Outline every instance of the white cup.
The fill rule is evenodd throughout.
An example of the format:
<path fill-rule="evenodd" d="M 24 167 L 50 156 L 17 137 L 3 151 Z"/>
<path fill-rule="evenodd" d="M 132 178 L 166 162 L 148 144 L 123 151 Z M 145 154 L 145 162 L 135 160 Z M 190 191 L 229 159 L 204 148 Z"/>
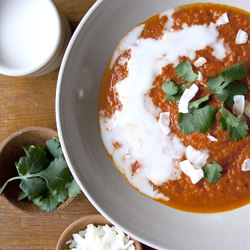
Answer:
<path fill-rule="evenodd" d="M 11 76 L 38 76 L 47 74 L 53 71 L 59 67 L 63 57 L 66 48 L 72 34 L 70 26 L 65 16 L 59 12 L 52 0 L 0 0 L 0 74 Z"/>

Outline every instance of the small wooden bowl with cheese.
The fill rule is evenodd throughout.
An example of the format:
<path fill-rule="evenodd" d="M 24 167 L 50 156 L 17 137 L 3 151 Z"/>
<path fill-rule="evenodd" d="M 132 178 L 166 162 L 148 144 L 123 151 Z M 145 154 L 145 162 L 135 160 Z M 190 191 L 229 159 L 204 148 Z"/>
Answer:
<path fill-rule="evenodd" d="M 76 249 L 74 238 L 78 241 L 80 237 L 80 241 L 86 241 L 90 244 L 93 244 L 93 242 L 88 242 L 91 237 L 93 239 L 98 238 L 99 243 L 105 241 L 105 238 L 111 240 L 110 236 L 114 235 L 114 242 L 116 236 L 124 242 L 125 242 L 128 247 L 123 249 L 133 250 L 132 249 L 138 250 L 142 250 L 142 244 L 134 239 L 126 235 L 115 227 L 106 219 L 100 214 L 94 214 L 96 215 L 91 215 L 83 217 L 75 221 L 67 227 L 60 237 L 55 250 Z M 90 237 L 83 237 L 86 232 L 88 233 Z M 98 230 L 98 236 L 95 237 L 95 232 L 96 234 Z M 112 240 L 111 243 L 112 245 Z"/>

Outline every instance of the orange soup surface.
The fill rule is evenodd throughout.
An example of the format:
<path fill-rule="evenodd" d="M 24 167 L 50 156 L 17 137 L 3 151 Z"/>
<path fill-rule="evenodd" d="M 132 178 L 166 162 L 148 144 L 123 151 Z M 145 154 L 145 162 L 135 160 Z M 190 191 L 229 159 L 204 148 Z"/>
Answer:
<path fill-rule="evenodd" d="M 194 4 L 165 11 L 138 25 L 127 34 L 119 44 L 110 62 L 105 71 L 101 85 L 99 99 L 99 114 L 101 137 L 106 150 L 116 167 L 132 186 L 143 194 L 168 206 L 185 211 L 198 212 L 219 212 L 238 208 L 250 202 L 250 140 L 248 128 L 250 124 L 249 116 L 250 94 L 248 90 L 250 86 L 250 39 L 250 15 L 246 12 L 229 6 L 214 4 Z M 193 103 L 200 99 L 200 103 Z"/>

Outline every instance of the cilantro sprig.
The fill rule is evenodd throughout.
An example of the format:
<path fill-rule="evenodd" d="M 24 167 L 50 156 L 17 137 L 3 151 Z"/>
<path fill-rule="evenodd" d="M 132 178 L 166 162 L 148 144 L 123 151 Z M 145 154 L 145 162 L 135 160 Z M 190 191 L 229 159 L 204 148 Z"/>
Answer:
<path fill-rule="evenodd" d="M 212 91 L 216 94 L 218 95 L 219 101 L 224 103 L 228 105 L 228 106 L 232 106 L 234 102 L 233 100 L 233 96 L 236 95 L 247 95 L 248 93 L 248 87 L 242 82 L 238 82 L 240 81 L 246 77 L 247 73 L 247 69 L 244 63 L 237 63 L 232 66 L 222 71 L 218 77 L 210 78 L 209 79 L 207 83 L 207 88 Z"/>
<path fill-rule="evenodd" d="M 18 176 L 8 179 L 0 190 L 0 195 L 9 182 L 17 179 L 21 180 L 19 187 L 22 191 L 17 199 L 21 200 L 27 198 L 43 210 L 49 212 L 55 209 L 69 197 L 76 197 L 81 191 L 70 171 L 64 158 L 60 143 L 58 137 L 54 137 L 46 142 L 46 147 L 36 146 L 38 147 L 32 146 L 28 149 L 24 148 L 26 156 L 21 157 L 15 165 L 18 173 Z"/>
<path fill-rule="evenodd" d="M 206 165 L 203 169 L 204 174 L 204 178 L 210 183 L 214 184 L 218 182 L 218 181 L 222 176 L 221 171 L 222 173 L 223 168 L 217 163 L 214 160 L 213 163 L 209 164 Z"/>
<path fill-rule="evenodd" d="M 182 78 L 184 80 L 188 82 L 180 86 L 177 85 L 171 80 L 170 79 L 163 83 L 162 86 L 163 91 L 166 93 L 165 99 L 169 100 L 169 101 L 178 103 L 185 89 L 192 83 L 198 80 L 198 75 L 193 71 L 191 63 L 188 61 L 183 61 L 183 62 L 177 65 L 175 69 L 176 72 L 178 76 Z"/>
<path fill-rule="evenodd" d="M 208 79 L 207 88 L 214 93 L 203 97 L 195 101 L 189 103 L 189 112 L 184 114 L 179 112 L 179 127 L 182 132 L 186 134 L 191 134 L 197 131 L 203 134 L 213 127 L 214 122 L 217 111 L 217 109 L 212 106 L 206 104 L 211 95 L 218 95 L 218 99 L 222 104 L 222 108 L 218 111 L 221 115 L 219 122 L 223 131 L 228 130 L 228 137 L 232 140 L 238 141 L 244 139 L 248 133 L 248 127 L 247 123 L 241 121 L 228 110 L 224 107 L 224 103 L 230 107 L 234 104 L 233 96 L 238 95 L 242 95 L 246 96 L 248 93 L 248 88 L 242 80 L 247 76 L 247 69 L 244 63 L 237 63 L 232 66 L 222 71 L 219 76 Z M 166 94 L 165 98 L 172 102 L 178 103 L 185 89 L 192 83 L 198 80 L 198 75 L 193 71 L 191 63 L 188 61 L 184 61 L 176 66 L 175 70 L 178 76 L 187 82 L 180 86 L 176 84 L 170 79 L 163 83 L 162 88 Z"/>

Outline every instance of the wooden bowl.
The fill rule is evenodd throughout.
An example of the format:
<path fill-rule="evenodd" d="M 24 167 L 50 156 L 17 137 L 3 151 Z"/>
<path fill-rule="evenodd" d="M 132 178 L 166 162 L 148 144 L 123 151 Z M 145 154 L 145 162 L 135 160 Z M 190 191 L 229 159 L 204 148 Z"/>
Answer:
<path fill-rule="evenodd" d="M 28 148 L 32 145 L 37 146 L 45 146 L 47 140 L 52 138 L 54 136 L 58 136 L 57 132 L 51 129 L 42 127 L 30 127 L 19 130 L 11 135 L 4 141 L 0 147 L 0 187 L 10 178 L 18 175 L 15 165 L 15 162 L 18 162 L 21 156 L 25 156 L 25 153 L 22 147 Z M 49 213 L 42 210 L 26 198 L 25 200 L 18 201 L 18 197 L 21 192 L 19 185 L 21 180 L 16 180 L 8 183 L 2 194 L 2 195 L 12 207 L 24 213 L 32 215 L 44 215 L 53 213 L 59 211 L 68 205 L 73 199 L 71 198 L 68 199 L 63 203 L 55 210 Z"/>
<path fill-rule="evenodd" d="M 102 225 L 106 225 L 112 226 L 112 224 L 100 214 L 94 214 L 96 215 L 91 215 L 83 217 L 75 221 L 67 227 L 60 237 L 56 247 L 56 250 L 62 250 L 69 249 L 69 245 L 65 243 L 74 237 L 73 236 L 73 234 L 86 229 L 88 224 L 94 224 L 95 226 Z M 130 237 L 130 239 L 134 241 L 134 245 L 136 250 L 142 250 L 142 244 L 134 239 Z"/>

